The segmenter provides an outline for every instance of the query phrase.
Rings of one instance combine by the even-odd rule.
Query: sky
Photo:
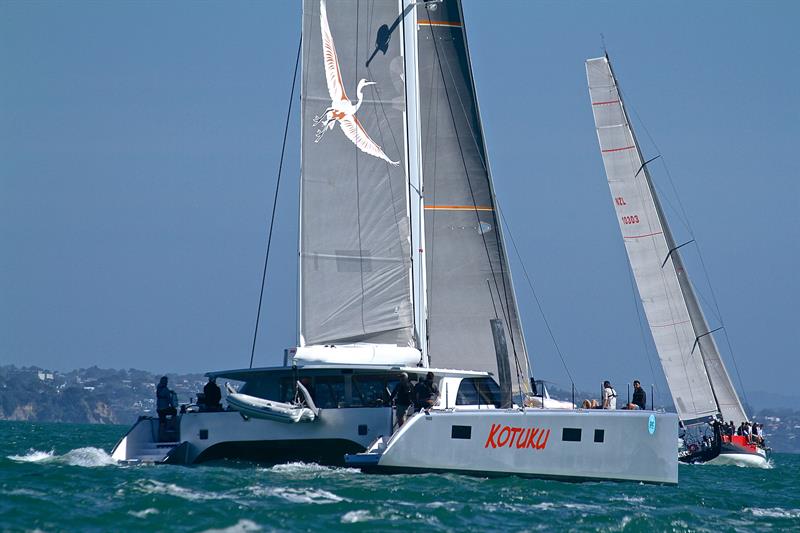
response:
[[[64,370],[93,365],[165,372],[194,372],[245,367],[249,363],[267,232],[300,27],[300,2],[24,2],[4,0],[0,12],[0,363]],[[794,392],[799,374],[800,192],[797,151],[800,146],[800,45],[796,37],[798,2],[493,2],[464,0],[466,27],[496,193],[520,254],[508,249],[534,374],[568,389],[571,376],[579,390],[596,390],[603,379],[622,384],[637,378],[667,397],[648,332],[643,333],[625,253],[597,145],[583,62],[607,47],[646,157],[662,156],[651,168],[678,242],[697,241],[681,249],[712,327],[724,326],[718,341],[735,383],[746,391]],[[280,365],[284,348],[296,343],[296,264],[299,146],[297,106],[291,122],[255,361],[256,366]],[[522,273],[525,265],[548,325]]]

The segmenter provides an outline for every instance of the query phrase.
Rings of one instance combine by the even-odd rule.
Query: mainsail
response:
[[[686,272],[628,118],[608,57],[586,60],[587,77],[597,133],[610,190],[629,260],[658,354],[679,416],[686,424],[720,413],[724,419],[738,423],[747,419],[721,358],[713,337]]]
[[[403,73],[401,12],[397,0],[356,1],[305,0],[303,14],[301,117],[300,296],[300,332],[302,345],[366,342],[407,346],[415,344],[413,322],[405,119],[406,105]]]
[[[526,389],[529,377],[528,360],[515,298],[494,195],[467,44],[460,0],[446,0],[430,9],[421,5],[417,8],[420,118],[424,191],[428,334],[428,350],[431,366],[489,371],[498,376],[490,319],[502,318],[507,338],[513,389],[516,393]]]

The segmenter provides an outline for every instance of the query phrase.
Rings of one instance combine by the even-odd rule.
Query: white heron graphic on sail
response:
[[[332,101],[331,106],[327,108],[323,114],[314,118],[313,126],[320,126],[316,133],[315,142],[319,142],[327,131],[332,130],[338,122],[342,131],[361,151],[385,161],[394,166],[399,165],[399,161],[393,161],[386,155],[381,147],[371,139],[358,119],[355,115],[363,101],[363,87],[376,84],[363,78],[358,82],[356,90],[357,103],[353,104],[346,94],[334,43],[327,18],[326,1],[320,0],[320,22],[323,57],[328,90]]]

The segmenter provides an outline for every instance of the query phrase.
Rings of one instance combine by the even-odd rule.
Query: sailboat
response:
[[[648,161],[644,158],[629,119],[609,58],[605,56],[586,61],[586,69],[596,129],[609,186],[629,261],[654,342],[684,433],[685,446],[680,450],[680,459],[685,462],[763,466],[768,463],[763,445],[752,442],[745,436],[727,435],[719,429],[719,424],[732,422],[737,426],[749,420],[732,383],[681,257],[680,245],[674,239],[648,168]],[[713,434],[710,441],[701,437],[708,432]]]
[[[299,270],[299,346],[287,349],[284,366],[211,372],[207,375],[241,384],[230,386],[226,409],[214,412],[190,404],[165,425],[153,417],[141,417],[111,454],[119,460],[191,464],[219,458],[275,462],[303,460],[335,465],[344,463],[370,471],[451,471],[484,475],[521,475],[567,479],[612,479],[677,484],[677,460],[674,453],[678,417],[669,413],[535,408],[529,407],[531,372],[495,200],[466,41],[460,1],[364,0],[304,0],[301,83],[301,148]],[[404,375],[417,382],[432,374],[440,392],[433,405],[397,425],[389,393]]]

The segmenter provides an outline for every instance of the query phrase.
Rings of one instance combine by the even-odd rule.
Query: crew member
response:
[[[395,386],[390,396],[390,402],[395,401],[396,416],[399,428],[404,424],[406,415],[409,408],[413,404],[414,391],[409,380],[408,374],[404,372],[400,374],[400,380]]]
[[[603,403],[602,405],[603,409],[616,410],[616,402],[617,394],[615,390],[612,386],[610,382],[606,380],[603,385]]]
[[[434,381],[434,375],[432,372],[428,372],[424,381],[420,380],[415,386],[414,391],[416,398],[415,406],[417,411],[423,409],[427,411],[434,406],[439,397],[439,390],[437,385]]]
[[[176,394],[168,388],[168,380],[167,376],[162,376],[156,388],[156,406],[160,424],[163,425],[166,423],[166,417],[169,415],[175,416],[177,412],[174,399]]]
[[[221,391],[219,387],[216,383],[216,376],[210,376],[208,381],[204,388],[204,394],[206,409],[210,411],[217,411],[221,410]]]
[[[638,380],[634,380],[633,384],[634,388],[632,403],[638,406],[639,409],[644,410],[646,407],[646,393]]]

